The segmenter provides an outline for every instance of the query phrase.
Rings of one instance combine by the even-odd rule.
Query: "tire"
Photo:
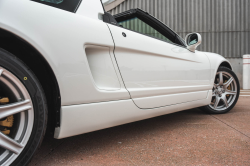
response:
[[[42,88],[38,80],[29,68],[20,60],[10,53],[0,48],[0,165],[24,166],[28,164],[41,143],[45,133],[47,125],[47,116],[48,116],[46,99]],[[7,123],[8,120],[11,123]]]
[[[233,71],[228,68],[224,67],[219,67],[215,77],[214,86],[213,88],[211,104],[200,108],[210,114],[221,114],[229,112],[235,105],[237,103],[240,91],[240,87],[238,79],[236,75]]]

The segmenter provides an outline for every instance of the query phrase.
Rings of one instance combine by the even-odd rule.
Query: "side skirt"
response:
[[[67,106],[62,106],[61,111],[61,123],[60,127],[55,128],[54,138],[60,139],[63,138],[81,134],[90,132],[111,127],[132,122],[150,118],[162,115],[189,109],[198,107],[210,104],[212,96],[212,90],[210,90],[206,99],[189,102],[173,105],[151,109],[140,109],[135,105],[131,99],[127,100],[114,101],[108,102],[97,103],[77,105]]]

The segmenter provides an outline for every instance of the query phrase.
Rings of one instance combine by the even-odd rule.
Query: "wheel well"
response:
[[[227,62],[223,62],[220,64],[220,68],[222,66],[229,68],[231,71],[232,69],[231,65]]]
[[[55,76],[53,71],[50,66],[41,54],[30,44],[24,40],[17,36],[7,31],[0,28],[0,48],[4,49],[17,57],[27,65],[29,69],[31,69],[38,79],[44,91],[47,100],[48,108],[48,127],[49,127],[47,131],[51,134],[56,126],[57,128],[60,124],[60,114],[61,100],[59,87]]]

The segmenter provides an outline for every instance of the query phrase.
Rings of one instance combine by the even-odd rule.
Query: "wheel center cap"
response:
[[[223,89],[220,87],[218,87],[217,90],[218,93],[221,94],[223,93]]]

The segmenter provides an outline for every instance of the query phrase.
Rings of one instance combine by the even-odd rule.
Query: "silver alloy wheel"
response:
[[[10,165],[21,153],[29,140],[33,128],[34,118],[33,103],[27,90],[25,87],[17,77],[7,70],[1,67],[0,68],[0,97],[6,97],[10,98],[10,103],[6,104],[0,105],[0,119],[2,120],[9,116],[14,115],[15,119],[14,120],[14,125],[9,136],[5,135],[0,130],[0,165]]]
[[[210,105],[209,105],[213,110],[218,111],[222,111],[230,107],[234,102],[236,98],[238,89],[237,90],[237,85],[235,80],[232,76],[232,75],[227,72],[223,71],[218,71],[220,72],[217,72],[213,88],[212,96],[212,100]]]

